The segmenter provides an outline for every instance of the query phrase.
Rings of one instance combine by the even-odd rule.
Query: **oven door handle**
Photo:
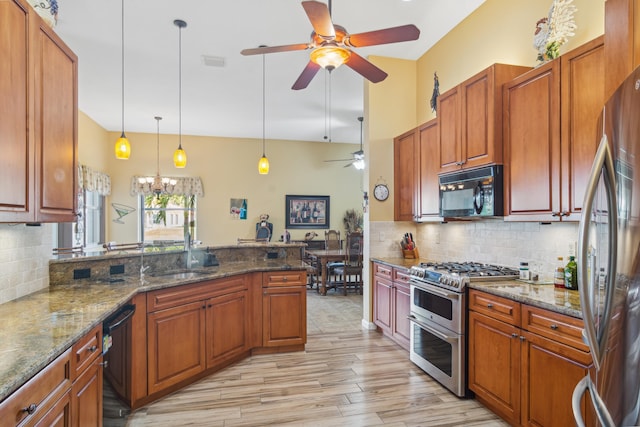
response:
[[[409,282],[417,288],[429,293],[432,293],[445,298],[458,300],[460,294],[453,292],[447,292],[435,286],[427,285],[416,284],[415,282]]]
[[[450,343],[455,343],[458,341],[458,337],[451,337],[444,334],[434,329],[423,322],[419,321],[414,315],[410,315],[406,318],[411,321],[415,323],[420,327],[431,333],[441,339]]]

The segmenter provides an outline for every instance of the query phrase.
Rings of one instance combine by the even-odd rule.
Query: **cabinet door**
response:
[[[586,188],[592,165],[599,142],[597,125],[599,116],[605,101],[604,94],[604,48],[602,36],[561,56],[561,107],[562,151],[561,155],[562,185],[562,209],[565,214],[562,219],[579,221]]]
[[[503,135],[505,146],[504,176],[505,180],[505,206],[509,220],[526,220],[558,221],[560,217],[560,108],[559,104],[560,88],[559,60],[554,60],[511,81],[504,86],[504,128]]]
[[[306,344],[306,286],[297,286],[295,287],[285,287],[263,288],[263,346],[268,347],[296,345],[302,345]]]
[[[153,394],[190,377],[204,370],[206,365],[205,354],[205,302],[195,302],[147,314],[148,359],[148,393]]]
[[[434,119],[419,127],[418,131],[419,141],[418,148],[415,156],[416,164],[416,189],[417,211],[415,212],[417,219],[436,218],[439,220],[439,187],[438,174],[440,170],[439,152],[440,148],[438,137],[438,120]]]
[[[103,395],[103,383],[102,356],[92,362],[73,384],[72,389],[72,399],[71,403],[72,413],[72,425],[75,427],[96,426],[98,427],[102,426],[103,413],[102,409]]]
[[[415,129],[393,139],[394,140],[394,221],[412,221],[414,217],[415,177],[415,156],[417,140]]]
[[[35,113],[36,183],[36,221],[75,222],[77,196],[77,57],[45,23],[39,18],[34,43],[37,47],[35,62]]]
[[[0,75],[0,97],[2,101],[0,127],[0,148],[3,154],[0,163],[0,182],[12,184],[3,186],[0,192],[0,221],[7,222],[33,221],[33,189],[32,185],[34,178],[34,142],[32,133],[28,131],[32,124],[29,118],[33,116],[33,103],[29,101],[33,87],[33,56],[29,56],[29,21],[30,23],[29,6],[21,2],[4,1],[0,3],[0,43],[0,61],[2,68]],[[32,10],[30,15],[35,15]]]
[[[374,323],[388,334],[391,334],[392,328],[392,305],[393,301],[392,288],[392,284],[391,280],[375,275],[373,276],[374,284]]]
[[[207,368],[220,364],[248,350],[248,337],[247,322],[248,318],[247,303],[247,291],[245,290],[209,299],[207,303],[206,318]]]
[[[589,353],[581,351],[529,332],[523,332],[524,339],[522,347],[522,426],[545,426],[558,425],[567,426],[575,424],[571,403],[572,394],[576,384],[587,375],[591,359]],[[587,398],[583,397],[582,407],[583,417],[586,412]]]
[[[469,337],[468,362],[469,388],[476,393],[476,398],[511,424],[518,425],[520,420],[520,351],[519,328],[472,311],[469,314]]]
[[[394,283],[393,292],[393,328],[392,337],[404,348],[409,350],[410,344],[411,323],[408,319],[410,314],[410,287],[404,284]]]
[[[72,425],[71,416],[71,391],[69,390],[40,418],[28,421],[20,427],[68,427]]]
[[[457,86],[440,95],[437,100],[437,108],[439,124],[438,128],[440,149],[440,172],[447,172],[460,169],[462,156],[461,149],[461,143],[460,96],[460,91],[458,86]]]
[[[498,154],[494,149],[494,128],[492,118],[494,113],[493,96],[493,69],[487,69],[461,84],[461,129],[462,133],[461,140],[461,158],[464,162],[464,167],[469,168],[484,165],[502,160],[502,151]]]

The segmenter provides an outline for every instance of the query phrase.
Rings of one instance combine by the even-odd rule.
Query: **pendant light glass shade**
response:
[[[263,107],[262,111],[263,115],[262,120],[262,138],[263,152],[262,156],[259,161],[258,166],[258,170],[259,174],[264,175],[269,174],[269,161],[265,154],[265,56],[263,53],[262,81],[262,89]],[[265,45],[260,47],[266,47]]]
[[[181,109],[182,73],[181,46],[182,44],[181,39],[181,35],[182,29],[186,27],[187,23],[182,20],[177,19],[173,22],[179,29],[179,135],[179,146],[174,153],[173,159],[174,161],[174,166],[177,168],[185,168],[187,163],[187,156],[185,151],[182,147],[181,142]]]
[[[122,131],[121,135],[117,140],[115,146],[115,155],[117,159],[129,159],[131,151],[130,144],[125,134],[124,127],[124,69],[125,65],[124,60],[124,0],[122,0],[122,6],[121,13],[122,11],[121,30],[121,64],[122,78],[121,82],[122,92],[121,96],[122,104]]]

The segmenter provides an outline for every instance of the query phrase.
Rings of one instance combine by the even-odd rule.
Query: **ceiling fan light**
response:
[[[365,163],[364,159],[358,159],[353,162],[353,166],[358,170],[363,170],[365,167]]]
[[[269,172],[269,161],[265,154],[260,158],[258,165],[258,170],[259,174],[264,175],[268,174]]]
[[[123,132],[116,142],[115,147],[115,154],[117,159],[125,159],[123,160],[129,159],[131,151],[131,147],[129,142],[126,136]]]
[[[351,56],[351,52],[347,49],[339,46],[331,45],[327,46],[321,46],[312,51],[310,55],[311,60],[325,69],[332,70],[347,62]]]
[[[173,156],[174,166],[177,168],[185,168],[187,163],[187,159],[186,152],[182,149],[181,144],[175,151]]]

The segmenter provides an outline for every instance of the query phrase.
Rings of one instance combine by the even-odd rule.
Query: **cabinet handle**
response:
[[[99,365],[103,366],[105,368],[109,367],[108,366],[108,361],[102,361],[104,362],[100,362]]]
[[[488,303],[487,306],[487,308],[491,309],[493,308],[493,304],[492,303]]]
[[[526,338],[523,336],[521,336],[519,337],[521,341],[525,341]]]
[[[205,309],[206,309],[206,305],[204,305],[200,308]]]
[[[29,414],[29,415],[33,414],[36,410],[38,406],[37,404],[33,403],[26,407],[21,409],[21,412],[25,412]]]
[[[517,333],[513,333],[511,334],[513,338],[517,338],[518,336],[518,334]]]
[[[550,327],[551,329],[556,330],[558,329],[558,325],[555,324],[551,324]]]
[[[568,211],[564,211],[566,212],[562,212],[562,216],[566,217],[570,216],[570,212]]]
[[[558,212],[552,212],[551,215],[553,217],[558,217],[562,215]]]
[[[92,346],[85,349],[87,350],[87,351],[91,353],[95,352],[97,350],[97,346],[95,345]]]
[[[208,308],[211,308],[212,306],[212,304],[208,304]]]
[[[282,280],[284,282],[285,282],[289,279],[287,277],[283,277]]]

